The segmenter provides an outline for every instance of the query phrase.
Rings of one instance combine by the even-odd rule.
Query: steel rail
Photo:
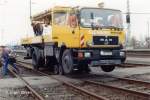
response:
[[[122,88],[116,87],[110,85],[106,85],[98,82],[95,82],[87,80],[87,81],[84,82],[91,83],[92,83],[96,85],[100,85],[108,88],[111,88],[119,90],[126,92],[128,92],[135,95],[135,94],[138,95],[148,98],[150,98],[150,94],[136,91]],[[150,84],[150,82],[149,82],[138,80],[131,79],[127,78],[123,78],[112,76],[110,77],[114,78],[119,79],[119,80],[133,82],[137,84],[145,84],[149,86]],[[37,72],[39,73],[46,76],[47,76],[55,79],[59,81],[61,80],[59,80],[56,78],[42,72],[38,71]],[[61,81],[63,80],[60,81],[66,85],[69,83],[63,82]],[[68,86],[72,86],[72,83],[71,85],[69,84]],[[88,92],[87,89],[86,91]],[[23,63],[22,61],[21,63]],[[23,67],[25,67],[24,65]],[[78,91],[78,88],[77,89]]]
[[[131,90],[123,88],[110,85],[106,85],[102,83],[88,80],[85,80],[85,83],[93,84],[94,85],[103,86],[104,87],[113,89],[126,92],[131,93],[131,94],[141,96],[145,98],[150,98],[150,94],[148,93],[139,92],[134,90]]]
[[[129,78],[125,78],[116,76],[111,76],[109,75],[110,78],[114,78],[119,80],[129,82],[138,84],[142,84],[150,87],[150,82],[146,81],[138,80],[140,79],[137,80]],[[97,75],[98,74],[92,73],[93,75]]]
[[[38,100],[45,100],[44,97],[42,97],[39,93],[34,90],[30,84],[19,75],[14,72],[12,68],[12,67],[8,69],[14,76],[21,80],[30,91],[36,96]]]
[[[112,76],[112,78],[115,78],[120,80],[129,82],[139,84],[143,84],[149,86],[150,86],[150,82],[149,82],[138,80],[128,78],[124,78]]]
[[[84,89],[80,87],[78,87],[68,82],[66,82],[55,77],[49,75],[45,73],[38,71],[36,71],[42,75],[49,77],[47,78],[52,78],[64,84],[65,85],[70,87],[78,91],[80,91],[80,92],[88,95],[99,100],[108,100],[108,99],[102,96],[97,95]]]
[[[42,75],[47,76],[49,78],[51,78],[56,80],[60,82],[68,87],[72,88],[78,91],[79,92],[87,95],[99,100],[110,100],[106,98],[105,97],[101,96],[98,95],[88,91],[80,87],[78,87],[68,82],[66,82],[55,77],[49,75],[45,73],[35,70],[33,71],[35,71]],[[21,66],[29,69],[30,69],[30,68],[23,66]]]

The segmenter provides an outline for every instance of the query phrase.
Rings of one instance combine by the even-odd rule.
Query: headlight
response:
[[[93,43],[90,41],[88,41],[86,42],[87,46],[91,46]]]
[[[91,53],[89,52],[85,52],[84,55],[84,57],[91,57]]]

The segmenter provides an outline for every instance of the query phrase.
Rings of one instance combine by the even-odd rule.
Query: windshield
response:
[[[99,27],[103,28],[104,27],[108,28],[110,27],[123,28],[123,24],[121,12],[116,10],[105,9],[95,8],[85,8],[81,10],[80,16],[81,20],[80,18],[81,22],[80,20],[82,26],[85,27]]]

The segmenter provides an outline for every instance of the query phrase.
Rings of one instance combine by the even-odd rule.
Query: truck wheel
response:
[[[64,72],[64,74],[71,74],[73,71],[73,60],[72,55],[70,50],[66,50],[63,52],[62,59],[62,68]]]
[[[115,68],[115,66],[111,65],[103,65],[105,66],[101,66],[101,69],[105,72],[110,72],[114,70]]]
[[[37,57],[35,53],[35,51],[33,51],[32,58],[32,64],[35,70],[39,70],[39,67]]]

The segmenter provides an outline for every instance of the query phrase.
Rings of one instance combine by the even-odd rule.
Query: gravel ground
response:
[[[37,91],[39,91],[39,93],[43,95],[46,99],[47,100],[93,100],[95,99],[91,99],[86,96],[84,96],[73,91],[67,88],[66,86],[62,85],[53,85],[55,86],[50,85],[52,86],[49,86],[45,87],[47,86],[36,88]]]
[[[18,88],[1,88],[0,91],[0,100],[34,100],[36,99],[32,97],[34,96],[32,96],[30,91],[28,91],[25,87],[22,87]]]
[[[138,95],[134,95],[126,92],[120,91],[114,89],[108,88],[101,86],[94,85],[83,83],[80,81],[85,80],[93,80],[98,79],[96,80],[101,80],[101,84],[102,83],[106,84],[110,82],[116,81],[116,83],[113,83],[119,87],[119,85],[121,86],[120,87],[129,85],[126,83],[121,83],[123,82],[120,83],[119,80],[117,84],[116,78],[112,78],[111,76],[99,75],[89,75],[91,74],[87,75],[84,79],[84,75],[73,76],[63,77],[65,76],[59,77],[57,78],[59,78],[66,81],[71,82],[77,85],[77,86],[81,86],[80,87],[92,92],[96,93],[98,95],[103,96],[111,100],[148,100],[146,97],[146,99],[143,97],[139,97]],[[134,88],[132,87],[127,87],[130,88]]]
[[[23,67],[18,66],[20,73],[18,74],[22,76],[20,77],[24,77],[37,76],[43,76],[38,73],[32,70],[28,69],[27,69]]]
[[[77,92],[70,90],[72,89],[69,89],[65,86],[61,84],[62,85],[51,84],[52,85],[48,84],[50,85],[38,86],[40,87],[35,87],[33,88],[44,97],[45,97],[45,100],[97,100],[95,99],[87,97],[89,96],[78,94],[80,93],[75,93]],[[31,92],[29,91],[24,87],[19,87],[21,88],[0,88],[0,100],[35,100],[35,98],[33,97]]]
[[[145,81],[150,82],[150,73],[145,73],[143,74],[138,74],[132,75],[126,78],[128,78],[135,79]]]

